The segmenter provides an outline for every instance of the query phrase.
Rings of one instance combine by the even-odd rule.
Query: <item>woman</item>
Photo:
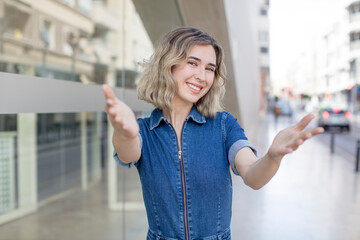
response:
[[[221,110],[221,99],[224,93],[224,82],[223,50],[211,36],[195,28],[181,27],[166,34],[141,76],[138,87],[138,97],[151,103],[156,107],[149,118],[136,120],[132,110],[124,103],[116,99],[111,89],[107,85],[103,87],[107,102],[106,111],[114,128],[113,143],[115,150],[115,158],[120,165],[127,166],[135,165],[139,173],[149,225],[147,239],[231,239],[230,228],[232,197],[232,187],[230,167],[234,173],[241,176],[246,184],[256,190],[265,185],[275,174],[284,155],[295,150],[307,139],[324,131],[320,128],[304,130],[313,117],[311,114],[305,117],[295,126],[281,131],[275,138],[266,155],[260,159],[256,157],[255,150],[246,137],[243,130],[231,114]]]

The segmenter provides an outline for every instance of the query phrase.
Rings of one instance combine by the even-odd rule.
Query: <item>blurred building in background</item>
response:
[[[147,115],[150,111],[136,100],[136,85],[142,62],[150,57],[153,51],[153,45],[157,44],[162,35],[175,27],[187,25],[200,28],[208,32],[216,38],[224,48],[228,79],[225,101],[226,109],[234,114],[245,129],[250,139],[255,138],[260,109],[266,106],[266,99],[269,92],[269,28],[267,12],[269,5],[268,1],[260,1],[201,0],[197,1],[183,0],[45,0],[38,1],[23,0],[0,0],[0,72],[22,74],[27,82],[26,88],[29,97],[18,96],[21,100],[31,104],[35,99],[42,99],[40,106],[45,106],[51,99],[44,98],[34,78],[25,78],[25,75],[40,77],[44,80],[57,79],[56,83],[70,91],[54,93],[54,98],[66,100],[73,99],[74,105],[78,96],[69,90],[80,89],[77,94],[82,95],[89,84],[101,91],[99,84],[108,83],[119,93],[127,92],[119,97],[133,107],[137,116]],[[112,147],[107,143],[112,134],[102,109],[91,112],[63,108],[55,103],[52,110],[33,110],[18,111],[20,103],[8,101],[9,109],[14,109],[11,113],[0,110],[0,225],[35,211],[41,206],[70,194],[77,189],[87,190],[103,178],[103,169],[107,169],[109,208],[120,210],[117,169],[111,157]],[[6,89],[14,79],[12,74],[1,78],[0,96],[5,97],[11,90]],[[85,96],[89,101],[95,96]],[[47,89],[43,89],[44,97]]]
[[[346,90],[352,83],[349,76],[349,71],[350,61],[349,54],[350,50],[349,45],[349,38],[347,30],[348,22],[348,17],[345,11],[343,11],[344,13],[341,18],[334,22],[332,24],[319,41],[316,67],[317,72],[316,75],[318,79],[316,86],[317,93],[323,105],[329,105],[332,107],[338,107],[344,109],[348,107]]]
[[[360,1],[348,1],[347,10],[348,11],[349,31],[348,33],[350,45],[349,68],[349,73],[350,81],[348,87],[346,88],[348,96],[348,102],[351,107],[350,108],[353,112],[359,114],[360,110],[360,75],[359,71],[360,67]]]
[[[298,56],[288,70],[288,83],[291,87],[295,95],[311,96],[317,99],[315,102],[320,103],[319,107],[335,107],[349,110],[355,114],[359,113],[360,99],[359,65],[360,57],[360,1],[343,1],[343,7],[338,9],[339,13],[339,18],[329,22],[328,28],[319,30],[318,34],[311,45]]]
[[[1,18],[0,47],[2,64],[0,70],[17,73],[24,73],[26,69],[20,65],[34,65],[34,74],[38,76],[77,81],[87,83],[91,82],[104,83],[106,68],[117,58],[116,65],[117,69],[125,68],[128,78],[128,85],[135,85],[129,81],[134,81],[138,67],[137,63],[152,53],[152,45],[144,29],[131,1],[84,0],[80,1],[73,0],[55,1],[23,1],[5,0],[1,2]],[[121,58],[116,56],[127,56]]]
[[[259,53],[260,65],[260,109],[263,111],[267,109],[267,105],[271,90],[270,79],[270,59],[269,54],[270,48],[269,50],[270,45],[269,40],[269,19],[268,15],[269,7],[269,0],[260,0],[259,13],[259,30],[258,35],[259,33],[259,49],[260,55]]]
[[[140,70],[138,62],[142,62],[144,58],[149,57],[153,50],[153,46],[131,1],[94,1],[90,0],[28,1],[0,0],[0,71],[69,81],[86,84],[101,84],[106,82],[114,86],[122,86],[133,90]],[[83,113],[61,112],[54,107],[54,113],[14,114],[0,114],[0,137],[1,167],[0,216],[0,224],[33,211],[39,206],[53,199],[57,199],[75,187],[86,188],[88,184],[101,180],[101,169],[105,167],[107,131],[106,117],[100,112]],[[4,90],[6,84],[2,84]]]

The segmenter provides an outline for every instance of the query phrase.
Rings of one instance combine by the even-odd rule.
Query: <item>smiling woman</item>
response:
[[[232,183],[230,167],[234,174],[241,176],[246,184],[256,190],[265,185],[276,172],[284,155],[295,150],[307,139],[321,132],[321,128],[303,130],[313,117],[309,114],[296,125],[284,130],[277,135],[265,156],[258,159],[255,155],[256,150],[248,140],[242,128],[230,113],[221,110],[221,99],[223,95],[225,81],[222,49],[211,36],[197,29],[189,27],[181,27],[166,34],[147,65],[139,81],[138,90],[139,98],[148,101],[157,107],[148,118],[136,119],[131,109],[123,102],[117,99],[109,86],[103,86],[107,104],[105,108],[114,130],[113,139],[114,157],[118,164],[125,167],[136,166],[140,177],[149,226],[147,239],[222,239],[227,240],[231,239],[230,225],[232,212]]]
[[[206,47],[212,50],[212,54],[215,53],[211,62],[205,62],[206,59],[203,59],[204,63],[214,70],[214,84],[206,96],[196,103],[199,112],[206,116],[215,116],[217,110],[222,110],[221,101],[225,92],[225,69],[223,51],[221,47],[212,37],[193,28],[179,28],[163,36],[163,40],[157,48],[152,58],[147,64],[140,78],[138,89],[139,98],[149,102],[159,108],[169,112],[171,108],[173,97],[176,91],[176,87],[172,71],[173,68],[187,61],[190,64],[194,65],[198,64],[200,59],[196,56],[192,56],[189,52],[193,46],[197,45]]]
[[[174,66],[172,72],[174,78],[176,83],[177,89],[176,93],[173,100],[173,105],[178,106],[184,107],[188,105],[192,106],[194,104],[200,99],[209,91],[213,84],[215,75],[215,66],[216,57],[215,52],[212,46],[208,45],[195,45],[189,49],[189,57],[180,64]]]

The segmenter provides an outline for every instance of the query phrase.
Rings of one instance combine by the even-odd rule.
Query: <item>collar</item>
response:
[[[151,113],[150,120],[150,130],[152,130],[160,125],[160,124],[162,120],[166,123],[168,123],[168,121],[162,113],[162,111],[158,108],[157,108]],[[198,112],[196,107],[194,104],[190,112],[185,121],[188,121],[190,118],[195,122],[199,124],[202,124],[206,122],[205,117]]]

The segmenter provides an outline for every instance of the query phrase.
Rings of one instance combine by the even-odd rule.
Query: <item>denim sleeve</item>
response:
[[[137,161],[126,164],[121,161],[118,156],[115,150],[115,148],[113,152],[113,157],[118,164],[122,167],[127,168],[131,168],[133,166],[137,163]],[[138,135],[140,138],[140,150],[142,147],[142,138],[140,132]]]
[[[229,163],[231,167],[234,174],[239,175],[239,174],[235,168],[235,157],[238,151],[245,147],[248,147],[252,149],[256,156],[257,152],[255,148],[248,140],[244,132],[244,130],[238,123],[236,118],[229,113],[226,112],[224,115],[224,124],[225,144]]]

